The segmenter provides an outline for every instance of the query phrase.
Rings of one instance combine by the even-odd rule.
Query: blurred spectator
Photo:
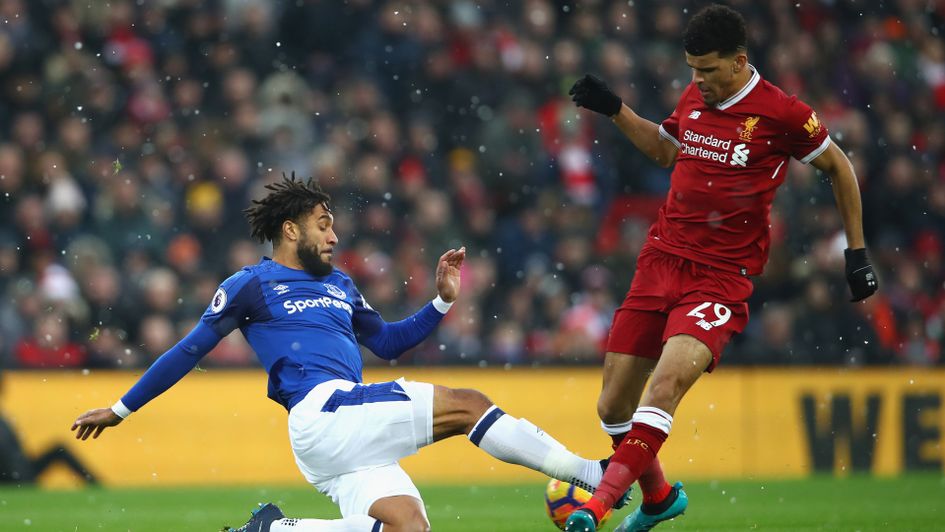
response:
[[[902,342],[896,352],[902,362],[913,365],[933,365],[939,362],[941,355],[941,344],[927,334],[926,323],[920,314],[910,314],[906,319]]]
[[[177,333],[170,319],[165,314],[154,314],[146,317],[140,322],[138,332],[136,336],[138,340],[138,344],[142,350],[145,358],[149,362],[153,362],[162,354],[176,344],[178,339]]]
[[[95,368],[132,368],[139,367],[146,362],[138,350],[132,350],[127,343],[128,334],[125,330],[114,327],[92,327],[87,341],[88,353],[88,366]]]
[[[784,364],[810,363],[814,361],[805,353],[798,353],[794,345],[795,335],[794,314],[788,306],[783,304],[766,305],[760,319],[756,319],[744,333],[743,343],[737,354],[731,357],[727,357],[726,362],[736,362],[748,365]]]
[[[255,356],[251,348],[241,333],[235,331],[224,338],[207,356],[204,361],[208,366],[225,367],[242,367],[250,365],[255,361]]]
[[[691,76],[680,44],[681,27],[698,2],[455,2],[269,2],[254,0],[209,3],[179,2],[28,2],[4,1],[0,43],[0,290],[0,361],[16,365],[19,352],[42,365],[137,366],[149,362],[202,313],[221,279],[267,252],[249,241],[241,210],[283,171],[314,175],[332,195],[336,222],[350,237],[339,245],[339,266],[351,273],[373,307],[395,318],[433,293],[433,281],[422,266],[443,250],[465,244],[470,250],[463,299],[433,337],[404,361],[410,363],[515,363],[597,361],[612,311],[630,283],[637,253],[668,184],[669,172],[648,162],[611,126],[573,108],[564,92],[586,70],[606,77],[621,97],[651,121],[666,118]],[[772,211],[771,265],[755,282],[750,328],[731,346],[726,361],[754,364],[940,364],[945,316],[945,12],[940,3],[897,2],[874,6],[840,2],[738,4],[748,20],[751,61],[763,76],[809,101],[852,160],[861,181],[868,246],[881,280],[881,292],[866,303],[850,306],[842,278],[843,236],[829,184],[808,167],[793,161]],[[227,338],[207,365],[251,364],[244,344]],[[608,281],[588,284],[588,274]]]
[[[794,349],[789,362],[816,364],[837,364],[858,365],[884,361],[884,356],[871,326],[852,310],[851,306],[846,304],[848,297],[840,294],[844,283],[837,278],[831,283],[825,276],[815,275],[808,282],[804,291],[802,311],[794,320],[795,333],[793,343]],[[785,316],[785,321],[791,317]]]
[[[54,313],[47,313],[37,317],[31,334],[21,339],[15,348],[16,359],[20,367],[51,369],[84,367],[87,362],[87,355],[85,347],[69,339],[69,325],[65,316]]]

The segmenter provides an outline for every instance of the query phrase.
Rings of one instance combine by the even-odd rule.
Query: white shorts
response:
[[[410,479],[397,463],[401,458],[414,454],[422,447],[432,443],[433,421],[433,384],[399,380],[373,384],[359,384],[343,380],[328,381],[317,386],[290,411],[288,421],[290,441],[297,464],[305,479],[340,506],[342,516],[367,514],[371,505],[380,498],[397,495],[409,495],[420,499],[419,493]]]

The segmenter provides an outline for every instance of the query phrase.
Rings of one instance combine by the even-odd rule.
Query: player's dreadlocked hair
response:
[[[726,6],[718,4],[713,4],[702,9],[693,16],[688,23],[683,35],[684,47],[686,52],[694,56],[700,56],[715,52],[722,56],[731,56],[737,52],[745,50],[747,46],[747,33],[745,21],[738,12]]]
[[[327,211],[330,207],[330,197],[311,177],[307,181],[297,180],[293,171],[290,178],[284,175],[281,182],[269,184],[265,188],[271,192],[261,200],[253,200],[252,205],[243,211],[251,227],[251,237],[262,243],[268,240],[278,245],[282,237],[282,225],[285,220],[299,221],[300,217],[309,213],[318,205],[323,205]]]

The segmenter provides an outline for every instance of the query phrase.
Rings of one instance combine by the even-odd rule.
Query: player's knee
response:
[[[630,420],[637,406],[635,403],[620,401],[618,397],[602,393],[598,399],[597,408],[598,415],[602,422],[606,424],[612,424],[623,423]]]
[[[624,408],[617,408],[609,401],[602,397],[598,400],[597,407],[597,412],[601,421],[606,424],[614,424],[624,422],[628,419],[624,414]]]
[[[423,514],[418,512],[415,516],[412,516],[410,520],[400,529],[405,532],[429,532],[431,529],[430,523]]]
[[[457,389],[452,391],[456,400],[456,403],[462,405],[463,424],[466,425],[466,433],[468,433],[482,416],[493,404],[486,395],[477,390],[471,389]]]
[[[468,407],[470,417],[473,418],[473,423],[479,419],[493,404],[491,400],[484,394],[478,390],[470,389],[465,389],[461,390],[457,390],[463,393],[463,401]]]
[[[389,529],[401,532],[429,532],[431,528],[430,524],[425,515],[418,509],[416,509],[403,516],[402,520],[396,523],[392,523],[385,525],[384,529],[387,530]]]
[[[648,406],[655,406],[669,412],[675,410],[675,406],[679,403],[686,388],[685,383],[680,379],[671,376],[652,381],[647,392],[647,398],[646,402]]]

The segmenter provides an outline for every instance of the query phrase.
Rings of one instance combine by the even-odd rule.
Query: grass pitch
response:
[[[780,530],[865,531],[892,530],[903,531],[945,530],[945,478],[941,475],[912,475],[889,479],[855,477],[840,479],[825,477],[786,481],[717,481],[685,484],[692,503],[684,517],[661,525],[657,530],[704,531]],[[152,489],[89,489],[70,491],[47,491],[30,487],[0,487],[0,531],[80,532],[91,531],[215,531],[225,525],[240,526],[257,502],[276,501],[290,517],[338,518],[338,510],[327,499],[306,486],[252,488],[244,487]],[[543,485],[510,486],[421,486],[434,531],[516,532],[556,530],[544,513]],[[618,511],[602,530],[611,530],[630,509]]]

